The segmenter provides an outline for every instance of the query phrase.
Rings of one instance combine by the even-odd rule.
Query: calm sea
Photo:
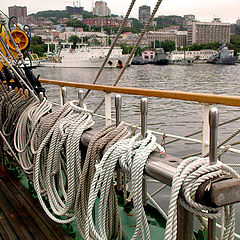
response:
[[[240,96],[240,65],[228,66],[201,64],[196,64],[192,66],[179,66],[175,65],[159,66],[152,65],[134,66],[129,67],[124,74],[118,86],[132,87],[165,90],[169,90],[189,92],[208,93]],[[195,131],[201,128],[202,120],[202,105],[198,103],[164,99],[149,98],[148,128],[157,131],[182,136]],[[40,74],[41,78],[75,82],[90,83],[93,81],[97,73],[97,69],[71,69],[49,68],[37,68],[34,73]],[[123,95],[122,120],[136,124],[140,124],[140,115],[139,111],[140,105],[140,96]],[[201,151],[201,145],[199,144],[180,141],[167,147],[167,152],[173,156],[182,157],[192,153]],[[220,122],[240,115],[240,108],[217,105],[220,113]],[[99,80],[99,84],[111,85],[116,79],[121,70],[117,69],[105,69],[102,74]],[[219,142],[239,128],[240,120],[219,128]],[[103,94],[92,91],[86,101],[88,108],[94,110],[98,102],[102,99]],[[59,91],[58,87],[46,86],[48,99],[55,102],[59,102]],[[228,153],[222,156],[222,160],[226,162],[239,162],[240,156]],[[169,189],[166,189],[162,194],[163,209],[167,209],[168,203]],[[68,88],[68,99],[77,99],[77,90]],[[238,206],[237,213],[238,225],[237,223],[238,233],[240,233],[240,209]],[[240,137],[237,136],[232,140],[237,141]],[[201,135],[197,135],[196,138],[201,140]],[[99,113],[103,113],[102,108]],[[159,141],[161,141],[161,137],[158,137]],[[113,104],[113,113],[114,111],[114,102]],[[167,141],[173,139],[167,138]],[[240,149],[238,145],[236,148]]]

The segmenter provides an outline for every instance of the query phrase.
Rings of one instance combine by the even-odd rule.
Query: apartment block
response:
[[[16,17],[18,22],[24,25],[25,23],[26,25],[27,17],[27,7],[25,6],[15,6],[17,5],[8,7],[9,15],[9,17],[13,17],[14,15]]]
[[[229,23],[223,23],[219,21],[214,21],[212,22],[189,22],[187,28],[188,32],[187,43],[188,45],[197,44],[201,44],[225,41],[223,42],[229,43],[230,41],[230,32],[231,24]]]
[[[99,16],[103,17],[106,16],[111,16],[111,10],[107,7],[107,3],[103,1],[96,1],[95,3],[95,7],[93,9],[93,14]]]
[[[145,25],[150,15],[150,6],[142,5],[144,6],[139,7],[139,20],[141,24]]]

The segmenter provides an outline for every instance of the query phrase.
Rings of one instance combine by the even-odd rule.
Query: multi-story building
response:
[[[240,26],[240,20],[239,18],[236,22],[236,25]]]
[[[17,5],[8,7],[9,15],[9,17],[13,17],[14,15],[16,17],[18,22],[24,25],[25,23],[26,25],[27,17],[27,7],[25,6],[21,7],[23,6],[15,6]]]
[[[100,27],[104,26],[115,27],[120,27],[122,23],[123,19],[121,18],[87,18],[89,19],[84,19],[83,18],[82,23],[89,26],[96,26]],[[132,27],[133,25],[132,20],[128,20],[125,25],[125,27]]]
[[[178,47],[185,46],[187,42],[187,31],[178,31],[174,30],[176,31],[161,31],[153,32],[151,31],[145,34],[145,36],[142,42],[141,41],[141,45],[147,47],[147,46],[151,46],[151,43],[155,41],[163,42],[167,40],[175,42],[175,46]]]
[[[96,1],[95,3],[95,7],[93,9],[93,14],[99,16],[103,17],[106,16],[111,16],[111,10],[107,7],[107,3],[103,1]]]
[[[231,24],[229,23],[223,23],[219,21],[215,21],[211,22],[189,22],[188,25],[188,34],[187,43],[188,45],[197,44],[202,44],[215,42],[219,42],[223,41],[227,43],[230,42],[230,30]]]
[[[75,15],[78,14],[82,15],[84,11],[84,8],[82,7],[75,7],[67,6],[66,8],[67,14],[71,15]]]
[[[144,6],[140,6],[139,9],[139,20],[141,24],[145,25],[150,15],[150,10],[151,12],[150,6],[142,5]]]

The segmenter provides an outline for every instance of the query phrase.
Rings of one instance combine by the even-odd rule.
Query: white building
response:
[[[231,24],[229,23],[223,23],[218,21],[215,21],[211,22],[189,22],[187,27],[188,29],[188,34],[187,43],[188,45],[197,44],[203,44],[208,43],[219,42],[223,41],[227,43],[231,42],[230,41],[230,30]]]
[[[185,59],[194,60],[198,59],[199,60],[205,60],[209,59],[212,55],[216,54],[219,51],[208,49],[203,49],[205,50],[193,51],[172,51],[170,55],[169,56],[171,60],[181,60],[185,58]],[[229,50],[233,57],[234,51],[235,50]]]
[[[93,14],[95,15],[104,17],[105,16],[111,16],[111,10],[107,7],[107,3],[103,1],[96,1],[95,3],[95,7],[93,9]]]

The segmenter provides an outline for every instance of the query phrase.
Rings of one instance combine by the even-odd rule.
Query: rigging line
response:
[[[228,123],[230,123],[236,121],[240,119],[240,116],[236,116],[236,117],[230,119],[222,122],[221,123],[220,122],[218,126],[222,126]],[[186,135],[183,137],[190,137],[198,134],[202,132],[202,128],[201,130],[196,131],[192,133]],[[167,142],[165,145],[176,142],[180,140],[183,140],[181,139],[174,139],[174,140]]]
[[[14,57],[11,51],[10,52],[6,45],[1,35],[0,38],[0,42],[4,49],[10,60],[11,58],[14,59]]]
[[[159,7],[162,2],[162,0],[158,0],[153,11],[144,27],[142,31],[141,32],[140,36],[139,36],[137,41],[134,46],[134,47],[131,52],[130,55],[125,63],[125,64],[116,80],[113,85],[114,86],[116,86],[119,82],[122,76],[129,64],[141,41],[147,30],[147,29],[149,26],[156,13],[159,8]],[[105,101],[104,98],[94,111],[94,113],[96,113]]]
[[[105,65],[106,65],[107,61],[109,58],[113,49],[117,42],[117,41],[119,38],[121,34],[123,28],[126,23],[127,20],[131,12],[136,1],[137,0],[132,0],[132,1],[129,8],[123,21],[119,29],[118,30],[117,34],[105,59],[97,74],[97,76],[96,76],[94,81],[93,84],[95,84],[99,78],[103,70]],[[91,90],[90,89],[85,93],[84,100],[87,97]]]

